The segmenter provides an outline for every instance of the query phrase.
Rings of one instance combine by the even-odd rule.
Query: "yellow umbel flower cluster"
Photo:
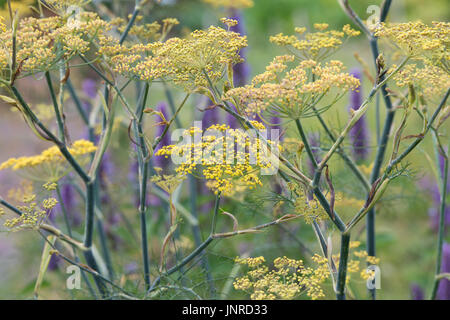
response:
[[[0,171],[9,168],[15,171],[19,170],[25,174],[23,175],[33,180],[44,181],[48,182],[49,181],[53,182],[58,180],[70,171],[70,166],[67,165],[65,159],[57,147],[55,146],[45,150],[41,154],[33,156],[27,156],[16,158],[11,158],[1,164],[0,165]],[[68,150],[76,159],[81,161],[84,160],[83,156],[96,151],[97,147],[92,142],[84,140],[76,140]]]
[[[77,54],[84,53],[88,51],[92,42],[103,35],[111,28],[109,24],[101,19],[94,13],[86,12],[81,12],[77,18],[76,23],[70,23],[66,18],[59,16],[54,16],[46,18],[37,18],[29,17],[20,21],[16,35],[16,64],[17,70],[13,70],[15,78],[24,77],[28,75],[50,70],[57,67],[58,62],[62,60],[67,62]],[[0,77],[9,80],[9,73],[12,62],[11,57],[13,38],[13,31],[10,29],[0,28]]]
[[[371,173],[373,169],[373,165],[375,164],[372,163],[368,165],[364,165],[364,164],[358,166],[358,167],[366,176],[370,176]]]
[[[0,171],[7,168],[11,168],[14,170],[18,170],[27,167],[34,167],[46,163],[58,162],[65,161],[59,149],[55,146],[43,151],[41,154],[35,156],[15,158],[10,159],[0,165]],[[78,156],[82,155],[96,151],[97,147],[93,145],[93,143],[89,141],[83,140],[78,140],[74,142],[72,147],[68,149],[70,153],[74,156]]]
[[[381,24],[375,31],[375,35],[379,37],[388,39],[391,41],[406,54],[414,58],[423,59],[427,62],[439,66],[447,72],[450,72],[450,55],[449,51],[450,37],[450,22],[433,22],[430,26],[420,21],[414,22]]]
[[[34,194],[34,190],[32,182],[27,180],[22,180],[19,187],[10,189],[8,192],[8,198],[14,200],[18,202],[23,200],[23,199],[31,196]]]
[[[26,229],[38,229],[45,220],[49,214],[52,209],[57,205],[58,201],[52,197],[43,199],[39,205],[36,200],[37,196],[34,194],[23,194],[22,203],[24,204],[16,207],[23,213],[19,217],[6,220],[3,225],[10,231],[14,232]]]
[[[6,24],[5,23],[4,24],[5,20],[1,15],[0,18],[0,32],[6,32],[7,28]]]
[[[187,91],[192,91],[200,87],[209,87],[209,80],[215,83],[222,79],[228,67],[242,61],[238,52],[248,44],[246,38],[236,33],[211,25],[207,30],[197,30],[191,33],[187,39],[171,38],[164,42],[155,42],[147,44],[140,44],[128,46],[115,44],[105,45],[101,48],[101,52],[105,55],[113,70],[127,77],[135,78],[145,81],[149,81],[160,78],[171,80],[176,84],[180,85]]]
[[[315,254],[312,259],[316,264],[317,268],[305,267],[302,260],[297,260],[284,257],[277,258],[273,261],[274,269],[270,270],[264,263],[265,261],[264,257],[250,258],[243,259],[237,258],[236,263],[248,266],[250,269],[245,276],[238,278],[234,281],[234,289],[249,292],[251,300],[273,300],[278,299],[287,300],[291,300],[304,293],[313,300],[324,297],[324,293],[321,285],[329,276],[328,264],[326,259]]]
[[[174,192],[185,178],[186,177],[182,174],[170,175],[160,174],[161,168],[155,168],[158,174],[152,177],[151,180],[154,183],[169,194],[170,195]]]
[[[358,199],[346,196],[341,192],[337,192],[335,196],[335,205],[344,208],[349,208],[347,207],[355,208],[359,209],[363,207],[365,203],[365,200]],[[330,194],[329,199],[331,196]]]
[[[210,4],[216,7],[222,7],[234,9],[241,9],[253,7],[254,3],[253,0],[203,0],[203,2]]]
[[[295,194],[294,207],[296,213],[304,218],[306,223],[310,224],[316,221],[327,220],[328,216],[326,212],[312,193],[310,197],[306,197],[306,191],[302,189],[302,187],[297,184],[289,183],[288,188]]]
[[[409,64],[393,76],[397,86],[402,87],[407,87],[411,85],[428,100],[436,101],[441,99],[441,95],[450,87],[450,74],[437,66],[425,64],[422,68],[415,64]]]
[[[356,89],[359,85],[359,80],[347,73],[343,73],[344,67],[342,62],[335,60],[322,64],[312,60],[306,60],[301,62],[296,66],[288,70],[287,63],[295,61],[295,57],[291,55],[276,56],[273,61],[267,66],[265,72],[254,77],[251,84],[229,90],[224,96],[225,100],[232,101],[235,105],[240,106],[248,113],[259,113],[266,109],[271,112],[275,113],[280,117],[284,117],[292,119],[309,116],[311,112],[311,107],[316,105],[325,95],[334,89],[336,90],[334,101],[336,101],[351,89]],[[314,74],[314,79],[310,76]]]
[[[347,38],[356,36],[360,34],[360,32],[352,29],[349,25],[345,25],[341,31],[335,30],[328,30],[328,24],[322,23],[314,24],[314,28],[319,31],[308,33],[306,33],[306,28],[300,27],[294,28],[298,36],[292,35],[288,36],[281,33],[274,36],[270,37],[270,41],[280,46],[286,47],[292,52],[302,59],[310,59],[318,61],[322,61],[328,57],[338,49],[339,49]]]
[[[155,156],[171,156],[178,165],[176,172],[183,175],[190,174],[200,168],[203,175],[209,181],[208,185],[216,194],[220,192],[228,196],[238,187],[252,188],[263,184],[258,174],[262,170],[272,168],[272,151],[268,149],[265,143],[251,133],[238,129],[232,129],[227,125],[212,125],[203,132],[201,128],[193,127],[185,131],[184,142],[177,145],[164,146],[156,152]],[[269,140],[272,150],[278,146]]]
[[[135,22],[129,31],[129,35],[135,36],[140,42],[145,43],[152,41],[161,41],[164,39],[174,26],[179,24],[179,21],[175,18],[169,18],[163,19],[160,23],[156,21],[150,23],[140,24],[144,17],[142,16],[137,16]],[[125,30],[129,22],[122,18],[117,17],[110,21],[111,25],[117,26],[117,31],[122,34]]]
[[[283,149],[289,156],[293,154],[295,155],[297,154],[301,154],[304,148],[304,143],[300,140],[296,138],[286,137],[283,141],[282,145]]]

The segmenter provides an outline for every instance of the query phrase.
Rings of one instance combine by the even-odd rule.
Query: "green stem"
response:
[[[79,114],[80,114],[81,118],[86,126],[89,126],[89,117],[85,110],[84,109],[80,100],[76,92],[70,79],[71,78],[67,79],[66,85],[73,100]]]
[[[86,186],[86,203],[85,216],[86,214],[85,220],[84,243],[85,247],[90,248],[92,247],[93,242],[94,220],[95,214],[94,216],[95,198],[94,192],[95,188],[93,183],[87,183]]]
[[[378,179],[385,155],[390,132],[394,121],[395,114],[391,99],[387,91],[386,85],[382,85],[381,92],[385,102],[387,113],[385,120],[384,127],[380,138],[378,142],[378,146],[373,168],[371,174],[370,182],[372,184]],[[367,251],[370,256],[376,256],[375,224],[375,208],[372,208],[367,215],[366,227],[367,247]],[[372,38],[370,41],[374,62],[379,54],[377,42],[377,38]],[[375,299],[375,288],[370,290],[373,299]]]
[[[310,160],[312,162],[315,169],[314,179],[312,184],[313,186],[313,191],[319,201],[329,215],[332,220],[333,220],[340,231],[345,231],[345,224],[338,215],[333,212],[331,212],[331,208],[328,202],[325,197],[320,190],[318,186],[318,181],[320,178],[320,170],[318,170],[317,163],[305,134],[302,127],[299,119],[296,119],[295,122],[300,135]]]
[[[344,232],[341,236],[341,241],[340,260],[339,264],[337,284],[336,293],[338,300],[345,300],[345,289],[347,269],[348,258],[349,254],[350,234]]]
[[[129,33],[129,32],[134,24],[138,15],[139,15],[141,8],[141,3],[142,3],[147,0],[140,0],[142,1],[136,0],[135,7],[130,19],[125,29],[120,38],[119,43],[122,44],[125,40]]]
[[[84,253],[85,258],[88,266],[98,272],[99,268],[92,251],[95,214],[94,216],[95,202],[95,189],[94,184],[95,183],[91,182],[86,184],[86,204],[84,240],[84,245],[87,249]],[[101,278],[97,276],[94,277],[95,282],[102,296],[103,297],[107,297],[108,291]]]
[[[56,188],[56,192],[59,204],[60,204],[61,210],[63,212],[64,220],[66,225],[67,233],[69,237],[73,238],[72,233],[71,223],[70,223],[66,207],[65,207],[59,186],[59,184]],[[85,271],[82,270],[81,274],[84,282],[85,282],[91,295],[95,298],[96,300],[97,296],[91,283],[86,275]],[[78,263],[80,262],[79,258],[76,252],[76,248],[73,244],[72,247],[75,261]]]
[[[138,121],[134,121],[135,136],[139,143],[138,159],[139,169],[139,210],[141,230],[141,245],[144,270],[144,277],[145,285],[147,292],[150,288],[151,283],[150,280],[150,267],[148,249],[147,220],[146,222],[147,206],[147,194],[148,172],[149,167],[148,162],[148,151],[145,140],[141,122],[143,111],[147,101],[149,89],[149,83],[146,83],[142,89],[137,108],[137,115]]]
[[[383,132],[381,136],[378,140],[378,146],[377,153],[371,175],[371,185],[378,179],[380,169],[384,158],[387,142],[394,118],[393,106],[385,84],[383,84],[381,90],[386,107],[388,112],[385,121]],[[349,5],[348,0],[340,0],[341,4],[344,10],[347,14],[361,29],[369,39],[375,68],[377,69],[376,63],[379,53],[377,39],[368,29],[362,21]],[[370,256],[375,256],[376,252],[375,225],[375,209],[372,207],[367,216],[366,226],[367,246],[367,251]],[[384,22],[386,20],[391,4],[391,0],[385,0],[382,5],[380,16],[380,22]],[[370,292],[373,299],[375,299],[375,289],[371,289]],[[377,112],[377,114],[377,124],[379,121]],[[382,76],[379,80],[383,80]]]

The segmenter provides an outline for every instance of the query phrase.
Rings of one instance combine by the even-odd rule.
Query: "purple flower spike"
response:
[[[125,274],[130,275],[130,274],[134,274],[139,272],[139,265],[135,262],[131,262],[127,264],[126,264],[124,268],[124,270]]]
[[[421,190],[431,196],[432,203],[428,211],[430,227],[433,231],[437,233],[439,228],[440,216],[441,192],[438,184],[433,178],[432,180],[429,176],[425,176],[419,180],[418,185]],[[450,226],[450,206],[446,205],[444,215],[444,227]],[[444,165],[443,164],[443,157],[439,155],[440,172],[443,176]],[[449,189],[450,190],[449,186],[447,186],[447,193]]]
[[[133,203],[135,207],[139,207],[140,203],[139,190],[139,183],[138,179],[139,173],[139,166],[138,161],[133,159],[130,164],[129,171],[127,176],[130,183],[132,187],[133,197]],[[136,151],[136,147],[134,144],[133,146]]]
[[[433,207],[428,210],[428,213],[430,221],[430,227],[433,231],[437,233],[439,229],[440,213],[440,209],[437,207]],[[445,208],[444,219],[444,226],[447,227],[450,225],[450,206],[446,206]]]
[[[99,170],[100,182],[102,186],[105,186],[106,182],[113,176],[115,170],[114,165],[111,158],[111,154],[109,152],[105,152],[104,157],[103,155],[102,161],[99,167]]]
[[[82,89],[88,98],[93,99],[97,96],[97,83],[95,80],[91,79],[87,79],[82,82]]]
[[[282,128],[281,126],[282,122],[281,118],[277,117],[278,116],[273,116],[271,119],[271,123],[274,125],[269,129],[274,130],[279,130],[278,133],[278,137],[281,142],[283,139],[282,132]],[[272,137],[272,134],[271,135]]]
[[[48,266],[48,270],[50,271],[54,271],[58,269],[60,262],[61,264],[61,259],[60,257],[56,255],[52,255],[49,262]]]
[[[424,300],[425,298],[423,289],[417,284],[412,284],[411,287],[411,296],[412,300]]]
[[[209,98],[205,97],[204,102],[201,104],[205,106],[204,107],[202,122],[203,129],[205,129],[210,126],[214,124],[218,124],[220,121],[220,117],[218,108],[216,107],[211,108],[213,105],[213,103]]]
[[[446,279],[441,279],[443,280],[440,280],[436,297],[439,300],[450,300],[450,280]],[[450,244],[448,243],[444,243],[443,248],[442,256],[441,273],[449,273],[450,271]]]
[[[245,61],[234,65],[233,70],[233,79],[235,87],[243,86],[247,84],[250,73],[250,68],[247,62]],[[233,9],[230,13],[231,17],[230,18],[235,20],[239,23],[237,25],[230,28],[231,31],[238,33],[241,35],[245,35],[246,34],[243,17],[240,11]],[[243,48],[240,52],[241,58],[246,59],[246,48]]]
[[[227,123],[232,129],[236,129],[239,128],[239,123],[237,119],[229,113],[227,113],[226,118]],[[235,111],[237,111],[236,110],[235,106],[231,104],[232,109]]]
[[[349,138],[352,144],[353,148],[353,156],[357,162],[361,162],[367,159],[369,155],[369,132],[365,117],[366,116],[362,116],[350,130],[349,134]],[[350,91],[350,101],[349,110],[358,110],[362,103],[362,89],[361,84],[357,89]],[[362,73],[358,69],[354,69],[350,74],[361,81],[362,79]]]
[[[424,177],[420,179],[419,184],[420,189],[422,190],[430,195],[434,204],[439,204],[440,202],[440,193],[438,184],[436,183],[434,179],[432,179],[428,176],[424,176]]]
[[[71,220],[73,226],[77,226],[81,225],[82,221],[82,218],[79,212],[79,210],[76,210],[76,201],[74,192],[74,188],[70,183],[66,183],[62,185],[61,190],[61,196],[68,216]]]
[[[246,60],[246,56],[247,48],[243,48],[240,52],[241,57],[244,61],[233,66],[233,81],[235,87],[241,87],[247,84],[250,76],[250,67]],[[231,19],[237,20],[238,24],[230,28],[231,31],[238,33],[243,36],[246,35],[245,27],[245,23],[241,12],[235,9],[231,9],[229,13]],[[226,121],[229,126],[234,129],[239,128],[239,121],[230,114],[228,112],[226,116]],[[234,106],[232,108],[236,110]]]

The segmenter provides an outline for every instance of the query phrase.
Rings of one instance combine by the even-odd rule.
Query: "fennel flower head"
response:
[[[25,156],[17,158],[11,158],[1,164],[0,165],[0,170],[10,168],[27,179],[35,181],[56,182],[70,172],[72,167],[69,164],[65,159],[59,149],[55,146],[45,150],[40,154],[32,156]],[[92,142],[84,140],[76,140],[68,150],[71,155],[81,164],[86,164],[89,160],[88,155],[98,149]]]
[[[349,138],[352,144],[352,148],[353,156],[357,162],[361,162],[367,159],[369,155],[370,151],[369,146],[370,142],[369,137],[369,129],[366,120],[365,116],[362,116],[355,124],[351,129],[349,133]],[[355,111],[359,109],[363,101],[362,94],[362,89],[361,85],[356,89],[350,91],[349,111],[354,110]],[[362,81],[362,72],[358,69],[353,69],[350,74],[354,77]]]
[[[189,174],[202,175],[207,181],[207,186],[217,194],[231,195],[238,191],[254,188],[263,184],[259,173],[272,169],[272,153],[260,138],[253,137],[248,133],[239,129],[232,129],[226,124],[216,124],[209,127],[204,131],[198,127],[192,127],[183,133],[183,143],[175,145],[164,146],[156,152],[155,156],[170,157],[178,164],[175,170],[178,175],[185,176]],[[262,131],[266,130],[263,124],[256,121],[251,122],[257,130]],[[273,150],[280,147],[275,141],[267,140]]]
[[[253,7],[254,3],[253,0],[203,0],[203,2],[213,5],[215,7],[222,7],[232,9],[243,9]]]

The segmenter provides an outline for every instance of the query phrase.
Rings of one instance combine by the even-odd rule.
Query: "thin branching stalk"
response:
[[[346,235],[350,236],[350,231],[356,224],[359,221],[369,212],[370,212],[385,190],[390,179],[389,176],[392,171],[410,152],[416,148],[419,143],[423,140],[425,136],[432,127],[435,120],[445,105],[450,94],[450,90],[449,88],[437,108],[431,117],[424,131],[396,158],[391,161],[384,171],[384,173],[380,180],[379,186],[374,195],[372,201],[363,208],[357,214],[348,225],[342,236]],[[440,259],[439,254],[443,253],[440,241],[443,241],[443,235],[439,233],[438,240],[438,264],[436,274],[440,274]],[[441,205],[440,228],[444,225],[443,210],[445,211],[445,200],[441,200]],[[339,272],[339,277],[341,282],[341,286],[345,286],[346,269]],[[343,253],[348,255],[348,250],[344,250],[341,245],[341,257],[340,268],[342,260],[346,263],[348,257],[342,257]],[[344,292],[344,288],[339,289],[339,279],[338,282],[338,298],[345,298]],[[373,290],[370,291],[372,299],[376,298],[375,297]],[[346,244],[346,239],[342,239],[342,243]],[[442,188],[445,193],[446,185]],[[448,170],[448,157],[446,163]],[[442,209],[442,203],[444,203],[444,209]]]
[[[301,119],[296,119],[295,122],[302,141],[303,141],[305,148],[306,151],[312,164],[314,169],[318,168],[317,167],[317,163],[313,153],[302,126],[300,120]]]
[[[170,127],[173,123],[182,109],[186,102],[190,96],[190,95],[188,92],[183,100],[175,112],[172,117],[166,125],[162,133],[155,141],[152,146],[153,151],[154,150],[162,140],[167,133]]]
[[[439,114],[445,105],[448,98],[450,94],[450,88],[447,92],[429,120],[427,126],[423,132],[399,155],[395,159],[391,160],[385,169],[382,177],[380,177],[377,187],[374,191],[374,195],[372,201],[366,204],[352,219],[347,226],[346,229],[347,232],[356,225],[356,223],[372,210],[376,202],[381,196],[385,189],[388,183],[391,179],[389,177],[391,173],[396,167],[399,164],[403,161],[405,157],[409,155],[425,137],[429,130],[433,128],[433,124]]]
[[[220,196],[220,192],[216,197],[210,234],[205,241],[198,246],[192,253],[187,256],[178,264],[165,272],[161,275],[155,280],[150,288],[147,292],[148,295],[160,282],[162,277],[166,277],[178,271],[195,258],[202,253],[205,248],[214,240],[214,236],[216,228],[217,218],[219,209],[221,194]]]
[[[90,181],[90,178],[75,159],[70,153],[67,148],[65,144],[60,141],[37,117],[25,101],[22,96],[17,89],[12,85],[10,88],[22,107],[26,113],[37,127],[43,131],[47,137],[46,138],[54,143],[58,147],[62,154],[84,182],[86,183]]]
[[[55,250],[57,255],[70,264],[74,265],[78,267],[83,271],[87,272],[93,275],[95,280],[96,278],[100,279],[104,282],[109,284],[113,287],[124,293],[130,297],[134,296],[121,287],[102,275],[94,269],[91,268],[71,259],[64,255],[60,253],[54,245],[50,243],[48,239],[41,233],[41,234],[47,243]],[[104,296],[105,299],[108,296]]]
[[[354,174],[361,183],[366,190],[369,191],[371,186],[369,182],[351,157],[350,158],[340,146],[337,151],[337,152],[341,157],[349,168]],[[332,143],[335,143],[336,139],[334,135],[331,131],[321,115],[313,105],[313,110],[316,116]]]
[[[318,165],[318,169],[322,170],[330,159],[331,157],[337,150],[347,135],[350,130],[356,123],[368,110],[369,104],[376,93],[382,86],[406,64],[410,57],[406,57],[388,76],[374,86],[365,100],[361,105],[358,110],[354,111],[352,117],[346,126],[338,137],[333,145],[323,158],[321,162]]]
[[[391,99],[388,93],[385,83],[381,88],[381,92],[386,106],[387,114],[385,119],[383,131],[381,135],[378,139],[378,146],[370,181],[372,185],[378,178],[385,154],[389,136],[394,120],[395,114]],[[368,38],[370,43],[375,68],[377,68],[377,63],[376,61],[379,56],[378,39],[374,35],[366,26],[350,6],[348,0],[339,0],[344,10],[347,14],[360,28],[364,32]],[[369,255],[374,256],[376,255],[375,239],[375,209],[372,207],[367,216],[366,226],[367,246],[367,251]],[[385,0],[382,5],[380,16],[380,22],[384,22],[388,15],[392,0]],[[373,299],[375,299],[375,289],[371,289],[370,292]],[[378,111],[377,113],[377,129],[379,124]]]
[[[324,209],[325,209],[331,219],[336,225],[341,232],[345,229],[345,225],[341,218],[336,214],[334,210],[330,205],[320,190],[318,185],[318,181],[320,178],[320,171],[318,165],[314,156],[312,150],[308,141],[301,125],[300,121],[297,119],[295,122],[300,136],[302,140],[308,155],[309,159],[313,164],[314,170],[314,179],[311,185],[314,193]]]
[[[67,210],[62,197],[59,185],[57,185],[56,190],[57,198],[60,205],[61,210],[63,214],[65,223],[66,224],[67,234],[72,238],[73,238],[72,233],[71,223],[70,222]],[[86,284],[88,288],[88,290],[94,299],[97,299],[97,296],[93,287],[86,274],[84,270],[82,270],[81,273],[83,280]],[[79,263],[80,262],[79,258],[77,254],[77,250],[76,246],[72,245],[73,254],[75,261],[75,262]]]

